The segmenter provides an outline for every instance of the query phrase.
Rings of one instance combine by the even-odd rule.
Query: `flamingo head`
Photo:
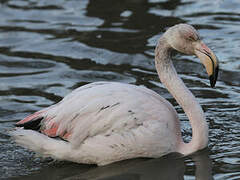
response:
[[[218,59],[211,49],[206,46],[200,38],[199,34],[196,29],[192,26],[187,24],[179,24],[170,28],[164,33],[164,37],[165,37],[169,45],[174,49],[185,54],[191,55],[195,55],[199,58],[201,62],[205,67],[210,80],[211,87],[214,87],[216,83],[218,75],[219,66]]]

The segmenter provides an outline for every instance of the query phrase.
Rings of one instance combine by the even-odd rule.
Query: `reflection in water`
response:
[[[207,149],[201,151],[196,153],[189,158],[176,158],[177,154],[168,155],[168,156],[157,159],[137,159],[127,160],[100,167],[84,165],[78,165],[71,163],[65,163],[65,165],[57,164],[52,165],[52,167],[48,167],[44,168],[40,174],[35,174],[34,177],[35,180],[45,179],[53,179],[76,180],[159,180],[180,180],[187,179],[189,175],[193,176],[197,180],[213,180],[212,171],[212,163],[209,157],[209,153]],[[185,162],[186,161],[196,168],[195,173],[189,171],[186,167]],[[26,176],[18,179],[31,179],[32,177]]]
[[[177,159],[169,157],[162,157],[164,158],[143,160],[139,159],[131,160],[115,163],[111,165],[100,167],[93,169],[81,174],[66,178],[65,180],[83,179],[90,180],[121,180],[125,179],[125,180],[129,179],[134,180],[154,180],[158,179],[165,180],[179,180],[184,179],[185,167],[184,160],[186,159],[182,158]],[[212,174],[212,166],[211,161],[206,150],[202,151],[195,154],[196,155],[191,155],[196,167],[196,172],[195,174],[196,180],[209,180],[213,179]]]
[[[208,151],[206,151],[201,153],[199,152],[192,156],[192,158],[195,164],[196,169],[195,172],[195,176],[196,180],[211,180],[213,179],[212,172],[212,161],[209,157]]]
[[[161,179],[165,180],[169,179],[170,180],[174,179],[177,180],[184,179],[184,172],[185,170],[184,159],[173,160],[169,159],[153,159],[149,160],[135,160],[125,161],[118,163],[106,166],[100,167],[79,175],[67,178],[65,180],[82,179],[95,180],[99,179],[104,180],[115,180],[113,179],[120,180],[124,179],[143,180],[152,180]]]

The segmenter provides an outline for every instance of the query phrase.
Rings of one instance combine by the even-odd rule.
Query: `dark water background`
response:
[[[197,1],[185,0],[55,0],[0,0],[0,7],[0,147],[0,177],[8,179],[75,179],[114,180],[189,179],[228,179],[235,180],[240,179],[240,38],[240,0],[217,0],[213,1],[201,0]],[[15,145],[9,138],[7,131],[14,127],[14,123],[37,110],[55,103],[72,90],[89,82],[102,81],[114,81],[142,85],[154,90],[167,99],[175,106],[182,121],[183,134],[188,140],[191,134],[191,130],[186,117],[181,109],[160,83],[154,67],[154,48],[157,40],[165,29],[177,23],[188,23],[194,25],[199,31],[203,39],[215,52],[220,60],[220,76],[215,89],[211,89],[204,69],[197,58],[177,54],[173,57],[175,66],[181,77],[198,99],[206,114],[210,128],[210,139],[209,148],[190,157],[183,159],[175,159],[170,157],[155,159],[138,159],[125,161],[102,167],[83,165],[67,162],[60,162],[36,157],[35,154]]]

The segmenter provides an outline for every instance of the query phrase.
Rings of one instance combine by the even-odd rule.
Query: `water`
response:
[[[240,29],[240,5],[238,0],[194,1],[186,0],[182,1],[178,0],[161,1],[157,0],[128,0],[124,1],[104,0],[9,0],[5,0],[0,2],[0,128],[0,172],[1,178],[22,179],[99,179],[103,180],[174,179],[240,179],[240,57]],[[182,122],[183,133],[186,139],[190,139],[191,131],[187,119],[182,110],[159,82],[153,61],[156,41],[165,29],[177,23],[185,22],[195,26],[208,46],[215,51],[221,62],[219,79],[215,89],[210,88],[205,71],[197,58],[178,54],[173,57],[175,66],[181,77],[198,99],[206,114],[210,130],[210,140],[208,148],[190,157],[177,159],[170,157],[155,159],[138,159],[125,161],[102,167],[83,165],[67,162],[61,162],[36,157],[34,153],[19,147],[10,140],[7,131],[15,126],[13,124],[27,115],[57,102],[74,89],[87,83],[103,80],[108,81],[114,81],[142,85],[154,90],[167,99],[174,105],[178,112]]]

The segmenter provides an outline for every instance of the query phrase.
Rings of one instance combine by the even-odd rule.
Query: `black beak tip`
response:
[[[214,80],[214,76],[212,74],[210,77],[209,75],[210,84],[213,89],[215,86],[216,81]]]
[[[214,88],[217,80],[218,76],[219,67],[217,66],[213,75],[209,76],[210,82],[211,87]]]

